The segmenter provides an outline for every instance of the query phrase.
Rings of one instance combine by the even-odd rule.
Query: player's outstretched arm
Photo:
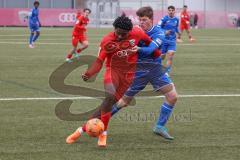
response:
[[[103,61],[101,59],[97,58],[95,62],[90,66],[92,67],[89,67],[87,71],[83,74],[82,73],[82,78],[85,82],[86,81],[92,77],[93,76],[100,72],[101,69],[103,65]]]
[[[157,49],[158,49],[159,45],[158,47],[158,43],[157,45],[153,40],[149,45],[150,46],[144,47],[138,47],[138,51],[144,54],[150,55],[151,54]]]
[[[82,79],[85,81],[86,81],[93,76],[100,72],[100,71],[107,56],[107,54],[103,46],[104,46],[105,42],[104,44],[105,41],[103,40],[100,45],[99,50],[98,56],[94,63],[90,66],[92,67],[89,67],[87,71],[82,75]]]

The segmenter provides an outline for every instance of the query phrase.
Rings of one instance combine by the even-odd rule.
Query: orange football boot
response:
[[[71,144],[77,141],[78,138],[80,138],[81,134],[79,130],[80,128],[77,129],[77,130],[66,138],[66,142],[67,144]]]
[[[107,146],[106,141],[107,143],[107,136],[106,132],[103,132],[98,138],[98,146],[101,147],[106,147]]]

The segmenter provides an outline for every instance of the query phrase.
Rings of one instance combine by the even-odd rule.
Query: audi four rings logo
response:
[[[59,16],[59,21],[63,23],[71,23],[76,21],[76,13],[60,13]]]
[[[117,54],[119,57],[124,57],[129,55],[128,51],[126,50],[120,50],[122,51],[118,51]]]

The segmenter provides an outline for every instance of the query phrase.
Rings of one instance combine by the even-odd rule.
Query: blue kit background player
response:
[[[34,48],[34,47],[33,43],[37,40],[40,34],[40,28],[41,24],[39,20],[39,10],[38,8],[40,4],[38,1],[35,1],[33,5],[34,5],[34,7],[31,11],[29,17],[29,26],[30,30],[31,34],[30,32],[29,42],[29,46],[30,48]]]
[[[167,55],[167,64],[166,66],[168,70],[169,73],[171,70],[172,65],[173,61],[174,54],[176,51],[176,35],[177,33],[179,38],[181,35],[179,31],[179,20],[175,15],[175,7],[173,6],[169,6],[168,9],[168,15],[164,16],[160,21],[158,24],[161,28],[165,30],[166,37],[166,41],[163,43],[162,48],[163,57],[162,55],[163,60]]]
[[[139,47],[138,52],[139,50],[138,62],[136,71],[135,78],[132,84],[121,99],[114,105],[112,111],[112,115],[119,111],[122,108],[127,106],[131,101],[136,94],[145,88],[148,83],[152,85],[155,91],[160,93],[164,95],[165,99],[162,105],[161,104],[161,109],[159,117],[157,122],[153,130],[157,134],[162,136],[167,139],[174,139],[169,134],[165,126],[170,116],[177,101],[177,93],[174,84],[166,72],[165,74],[161,62],[161,58],[155,56],[153,51],[156,49],[161,49],[161,45],[165,40],[165,35],[164,31],[158,26],[153,26],[153,11],[151,7],[142,7],[136,12],[139,18],[140,26],[152,39],[152,41],[148,47]]]

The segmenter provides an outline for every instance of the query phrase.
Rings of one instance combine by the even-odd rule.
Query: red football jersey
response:
[[[73,35],[80,35],[84,33],[85,31],[86,33],[86,27],[89,22],[89,19],[88,18],[83,16],[83,15],[79,16],[78,15],[77,19],[76,23],[75,23],[73,31]]]
[[[190,18],[190,17],[188,13],[189,12],[183,12],[185,11],[181,12],[180,16],[181,22],[181,24],[186,25],[187,24],[188,26]]]
[[[150,37],[139,27],[138,26],[134,26],[132,30],[129,33],[128,39],[118,42],[116,36],[114,32],[110,32],[107,36],[104,37],[100,45],[100,48],[98,58],[102,60],[103,62],[106,58],[106,67],[108,67],[120,69],[127,69],[126,65],[127,66],[136,63],[138,57],[137,53],[128,52],[128,50],[132,48],[137,45],[138,45],[139,41],[143,40],[146,44],[148,44],[152,41]]]
[[[114,32],[111,32],[102,39],[97,60],[90,68],[87,72],[88,75],[93,75],[100,71],[101,67],[100,63],[106,60],[106,68],[112,70],[118,70],[120,74],[121,73],[126,73],[130,71],[131,69],[134,73],[135,72],[135,68],[138,57],[137,51],[136,53],[129,52],[129,50],[138,44],[140,40],[144,41],[147,45],[151,43],[151,39],[140,27],[136,26],[130,31],[127,39],[122,41],[118,41],[116,36]]]

